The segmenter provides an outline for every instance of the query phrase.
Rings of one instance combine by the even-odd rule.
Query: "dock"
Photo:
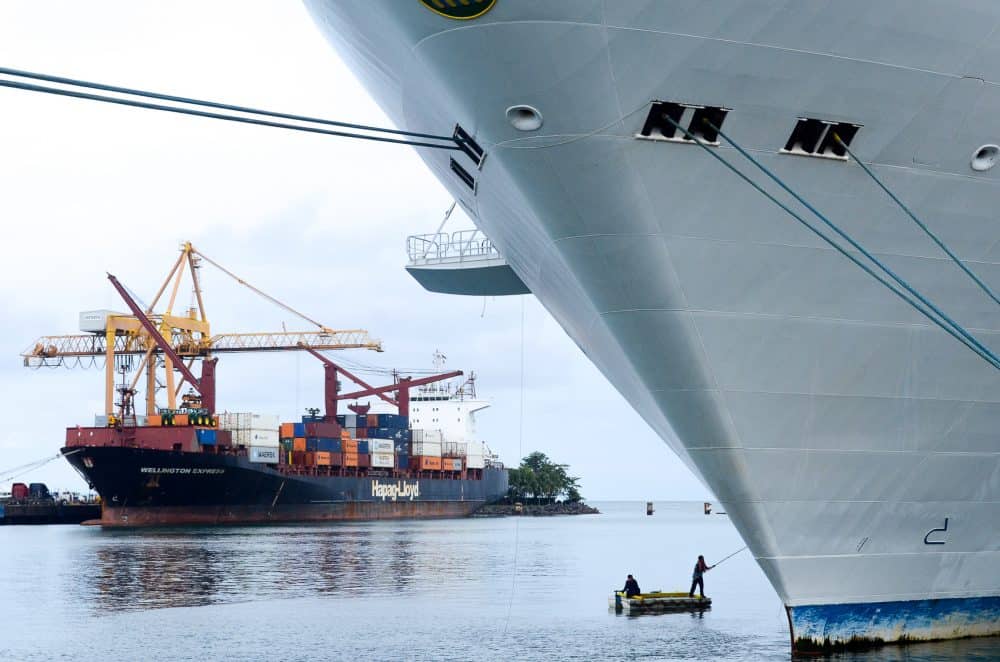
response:
[[[700,611],[710,608],[712,603],[711,598],[691,597],[685,592],[665,592],[657,591],[636,595],[630,598],[626,597],[623,591],[615,591],[609,598],[609,610],[627,615],[652,614],[691,611]]]

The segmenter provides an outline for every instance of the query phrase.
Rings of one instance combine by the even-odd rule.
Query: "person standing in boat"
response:
[[[623,591],[628,599],[641,593],[638,583],[631,574],[628,574]]]
[[[692,583],[689,593],[689,597],[693,597],[696,585],[699,589],[700,597],[704,599],[704,587],[703,574],[715,566],[708,566],[705,561],[703,555],[699,555],[693,572]]]

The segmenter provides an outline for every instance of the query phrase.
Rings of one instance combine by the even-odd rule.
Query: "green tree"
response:
[[[509,470],[509,497],[514,500],[527,501],[535,503],[552,503],[562,495],[569,501],[582,501],[577,477],[568,476],[567,465],[554,463],[543,453],[536,451],[523,458],[520,467]]]

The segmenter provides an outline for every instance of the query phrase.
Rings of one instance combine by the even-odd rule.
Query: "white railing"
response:
[[[478,229],[420,235],[412,235],[407,238],[407,252],[410,264],[419,264],[433,262],[459,262],[470,260],[501,259],[501,255],[490,240]]]

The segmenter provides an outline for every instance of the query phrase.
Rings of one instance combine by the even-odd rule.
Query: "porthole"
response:
[[[506,115],[508,120],[514,128],[523,131],[534,131],[539,129],[543,123],[542,115],[536,108],[526,105],[518,105],[509,107],[506,111]]]
[[[993,168],[1000,159],[1000,146],[993,144],[988,144],[978,148],[973,155],[970,163],[972,170],[980,172],[987,171]]]

